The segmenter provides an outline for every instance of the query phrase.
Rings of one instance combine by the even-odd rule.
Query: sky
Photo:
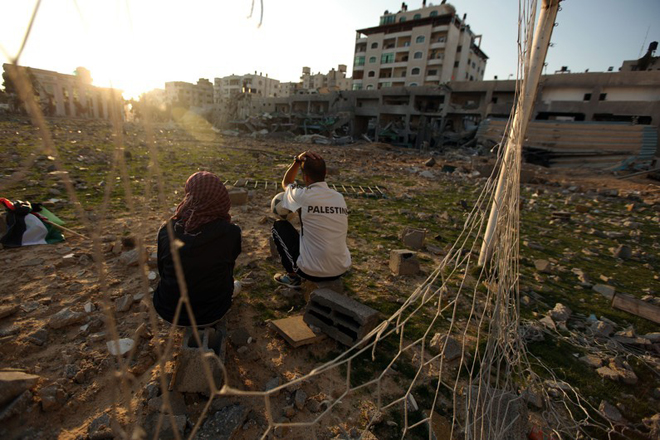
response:
[[[71,74],[79,65],[91,70],[95,85],[122,88],[125,98],[138,97],[140,93],[155,88],[164,88],[165,81],[185,81],[259,72],[281,81],[299,81],[303,65],[310,67],[313,73],[326,71],[345,63],[351,75],[356,29],[377,26],[384,11],[399,11],[401,0],[254,0],[253,17],[248,19],[253,0],[43,0],[19,64]],[[571,72],[604,71],[612,65],[616,71],[624,60],[636,59],[645,53],[650,41],[660,41],[660,0],[563,0],[554,30],[545,73],[551,73],[566,65]],[[516,73],[519,5],[529,0],[449,0],[460,16],[467,14],[466,22],[475,34],[482,35],[481,49],[489,56],[484,79],[507,78]],[[0,62],[7,62],[18,52],[36,0],[0,0]],[[421,7],[421,0],[407,1],[409,11]],[[263,24],[258,24],[263,1]]]

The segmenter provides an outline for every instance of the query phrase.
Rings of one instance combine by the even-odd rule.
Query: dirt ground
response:
[[[93,243],[69,233],[63,243],[1,250],[0,306],[13,310],[0,319],[0,368],[20,370],[40,377],[31,390],[31,398],[15,415],[1,422],[0,437],[8,439],[71,439],[104,438],[100,431],[92,433],[91,423],[106,413],[111,414],[122,428],[135,433],[134,438],[141,438],[146,434],[135,427],[141,425],[149,434],[154,432],[145,420],[154,412],[149,406],[150,384],[156,383],[161,372],[157,358],[157,346],[167,341],[170,327],[160,320],[155,330],[150,324],[149,294],[145,293],[141,268],[126,265],[120,257],[132,247],[127,237],[143,239],[149,259],[143,275],[156,271],[154,259],[156,233],[164,218],[156,213],[137,220],[128,213],[114,213],[109,220],[97,225],[106,277],[104,289],[99,284]],[[278,263],[271,257],[268,239],[272,216],[269,212],[270,200],[276,191],[251,189],[248,205],[231,208],[232,218],[243,230],[243,251],[237,262],[237,278],[243,280],[243,287],[228,315],[227,326],[230,336],[226,356],[226,366],[230,387],[247,391],[263,391],[272,379],[285,383],[306,374],[346,348],[329,338],[308,346],[293,348],[269,326],[263,310],[253,302],[255,291],[263,298],[264,289],[270,289],[269,305],[287,317],[304,312],[305,302],[302,294],[275,287],[271,280]],[[339,169],[339,176],[329,176],[329,181],[357,179],[365,173],[376,172],[391,177],[384,185],[390,197],[400,197],[415,190],[398,178],[413,165],[423,170],[428,154],[397,150],[385,145],[360,143],[352,146],[314,146]],[[272,403],[274,421],[306,422],[318,417],[325,400],[341,394],[345,377],[340,367],[281,392]],[[655,197],[660,194],[658,183],[642,177],[620,181],[610,173],[587,170],[550,170],[530,166],[539,181],[578,186],[581,190],[609,188]],[[352,427],[360,425],[360,419],[373,414],[367,391],[340,405],[315,428],[317,435],[327,438],[350,435]],[[238,402],[250,411],[233,439],[258,439],[268,426],[263,397],[241,397],[216,397],[210,407],[211,413]],[[130,376],[128,390],[121,394],[116,375],[117,359],[110,354],[106,345],[109,335],[107,316],[113,316],[119,338],[134,338],[136,345],[126,359]],[[424,277],[399,281],[386,274],[388,270],[384,259],[366,258],[355,262],[356,270],[380,275],[388,283],[404,283],[411,287]],[[187,434],[196,422],[208,401],[203,395],[184,395]],[[65,308],[81,315],[70,324],[55,329],[49,324],[54,314]],[[165,360],[166,378],[171,375],[183,332],[176,328],[172,342],[173,354]],[[284,155],[308,146],[269,140],[266,146]],[[310,438],[308,427],[290,430],[279,430],[276,435],[283,438]],[[460,156],[437,156],[436,169],[444,162],[469,168],[470,163]],[[263,142],[236,139],[227,145],[266,148]],[[383,384],[393,395],[400,391],[400,381],[385,377]],[[127,295],[135,295],[126,311],[117,311],[116,303]],[[243,329],[251,339],[248,343],[232,340],[233,331]],[[294,400],[298,389],[302,389],[307,397],[304,407],[296,408]],[[419,179],[419,190],[440,185],[440,181]],[[46,398],[43,390],[54,385],[55,399]],[[359,209],[359,199],[349,199],[350,210]],[[351,248],[365,244],[352,238],[348,243]],[[366,285],[349,285],[351,291],[367,289]],[[440,258],[428,253],[430,264]],[[148,280],[150,289],[156,286],[157,279]],[[279,165],[276,174],[284,171]]]

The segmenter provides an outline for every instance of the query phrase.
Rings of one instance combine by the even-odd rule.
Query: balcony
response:
[[[446,46],[446,42],[432,42],[430,45],[430,49],[444,49]]]
[[[368,39],[367,37],[363,37],[361,38],[357,38],[355,43],[356,45],[359,44],[363,43],[366,44]]]
[[[437,74],[433,75],[428,75],[425,77],[425,81],[438,81],[440,80],[440,76]]]
[[[432,32],[440,32],[444,31],[445,32],[449,30],[449,25],[441,25],[432,28]]]
[[[427,62],[428,65],[440,65],[443,63],[443,59],[429,59]]]

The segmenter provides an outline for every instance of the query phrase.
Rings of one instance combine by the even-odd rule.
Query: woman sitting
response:
[[[176,275],[171,246],[177,247],[182,267],[195,325],[202,326],[214,324],[224,316],[231,306],[234,287],[233,272],[236,259],[241,251],[241,229],[231,222],[229,211],[231,204],[227,190],[221,180],[213,173],[202,171],[191,175],[186,182],[184,200],[178,205],[175,215],[161,227],[158,233],[158,268],[160,280],[153,296],[153,303],[156,311],[163,319],[171,323],[183,326],[193,325],[193,321],[183,303],[177,322],[174,322],[176,309],[180,299],[180,288]],[[173,227],[174,235],[172,244],[168,232],[168,222]]]

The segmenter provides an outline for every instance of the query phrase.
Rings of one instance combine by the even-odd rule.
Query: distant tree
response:
[[[2,76],[3,78],[3,85],[6,96],[7,95],[10,106],[10,111],[25,115],[27,112],[24,104],[19,97],[16,86],[10,77],[7,71],[4,71]],[[41,101],[40,97],[41,85],[29,67],[24,69],[32,86],[33,93],[37,101]]]

